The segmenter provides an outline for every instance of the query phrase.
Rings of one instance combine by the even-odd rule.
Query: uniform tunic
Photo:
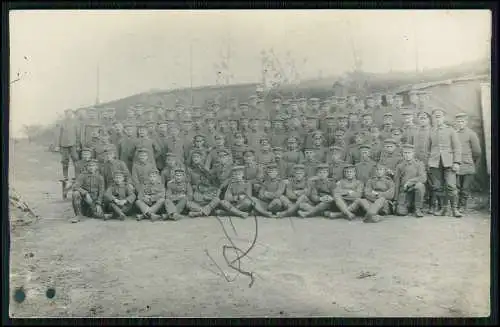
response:
[[[384,140],[392,137],[392,133],[393,125],[391,124],[383,124],[381,128],[380,133],[382,140]]]
[[[114,183],[113,178],[114,173],[118,171],[120,171],[124,173],[125,180],[126,182],[130,182],[130,174],[128,170],[127,166],[123,161],[115,159],[115,160],[108,161],[103,163],[100,168],[100,172],[104,179],[105,183],[105,187],[106,189],[111,185]]]
[[[242,195],[246,195],[250,198],[252,195],[252,186],[250,182],[244,181],[240,181],[242,182],[230,182],[225,193],[224,199],[232,203],[240,201],[236,198]]]
[[[362,196],[364,186],[362,182],[356,179],[349,180],[345,179],[341,179],[341,180],[337,182],[334,192],[335,196],[341,196],[344,200],[348,200],[352,201],[357,199]],[[354,193],[347,194],[348,191],[352,191]]]
[[[136,198],[135,193],[135,189],[131,184],[125,183],[122,185],[118,185],[114,183],[108,187],[104,196],[104,199],[108,202],[112,203],[116,200],[127,200],[128,204],[133,204]]]
[[[136,139],[133,137],[125,136],[121,141],[117,148],[117,150],[118,158],[122,161],[126,163],[128,168],[129,172],[131,172],[133,164],[134,157],[136,149]]]
[[[461,154],[461,147],[460,140],[455,130],[450,127],[444,125],[442,126],[433,127],[431,130],[429,141],[430,154],[428,164],[429,167],[434,168],[440,168],[440,161],[442,160],[443,168],[451,167],[453,163],[460,163],[462,155]]]
[[[395,179],[395,184],[396,194],[399,194],[400,192],[404,192],[403,187],[405,183],[410,182],[416,182],[424,184],[427,180],[427,176],[425,168],[423,163],[418,160],[414,159],[410,161],[403,161],[397,166],[394,181]]]
[[[219,148],[212,148],[208,153],[205,160],[205,167],[208,169],[212,169],[212,168],[220,163],[220,158],[218,152],[219,151],[225,149],[227,150],[227,148],[223,147]]]
[[[168,143],[168,136],[166,135],[158,134],[155,140],[154,147],[155,156],[156,164],[157,168],[161,171],[164,167],[165,163],[165,155],[169,152]]]
[[[105,193],[104,181],[103,177],[98,173],[93,174],[86,172],[84,172],[77,177],[73,186],[73,190],[83,193],[85,190],[89,194],[91,198],[96,204],[101,205],[103,201],[104,191]]]
[[[167,145],[170,153],[173,153],[177,155],[179,159],[184,160],[184,141],[180,135],[174,136],[175,135],[170,135],[167,139]]]
[[[261,166],[265,166],[276,161],[275,160],[274,152],[270,151],[266,152],[260,151],[258,152],[257,153],[257,161]]]
[[[337,182],[343,179],[343,174],[344,168],[349,164],[345,161],[331,161],[329,165],[330,166],[329,173],[334,182]]]
[[[59,147],[65,147],[80,146],[81,141],[80,136],[80,132],[78,124],[75,120],[71,119],[66,119],[62,121],[60,128],[59,141]]]
[[[110,147],[114,148],[114,152],[117,153],[117,151],[116,146],[110,143],[103,143],[101,142],[97,144],[95,149],[96,157],[96,158],[101,165],[103,164],[105,159],[104,157],[106,153],[106,148]]]
[[[335,188],[335,182],[331,179],[327,179],[311,178],[309,184],[309,199],[314,203],[319,203],[321,197],[326,195],[331,196],[333,195]]]
[[[149,182],[142,184],[138,187],[138,194],[137,199],[145,203],[150,206],[160,200],[164,199],[166,194],[164,185],[160,182],[153,183]]]
[[[240,145],[242,146],[233,145],[231,148],[232,155],[233,161],[235,165],[243,165],[244,159],[243,161],[244,152],[250,149],[247,145]]]
[[[370,178],[373,174],[373,171],[376,164],[376,162],[372,160],[369,160],[365,161],[360,161],[360,162],[356,164],[356,173],[357,179],[364,183],[366,183]]]
[[[286,187],[285,193],[286,197],[290,200],[295,201],[302,195],[309,196],[310,189],[310,186],[307,179],[305,178],[298,182],[295,178],[291,178],[289,182]]]
[[[136,139],[136,149],[142,148],[146,148],[148,153],[148,161],[155,165],[156,166],[155,156],[154,145],[155,141],[149,138],[150,137],[146,137],[142,138],[140,137]],[[137,157],[138,153],[137,150],[134,155],[134,162],[137,161]]]
[[[262,186],[259,192],[259,199],[264,201],[265,202],[269,202],[277,198],[278,198],[284,194],[286,187],[286,185],[284,181],[280,179],[272,180],[266,179],[262,184]]]
[[[420,127],[417,131],[415,139],[415,158],[421,161],[426,165],[428,164],[429,154],[429,143],[430,139],[431,127],[427,126],[428,127]]]
[[[148,176],[150,171],[156,169],[156,168],[152,163],[148,162],[144,163],[138,161],[134,163],[131,174],[131,180],[133,185],[137,190],[140,185],[145,184],[148,180]]]
[[[320,146],[321,147],[316,147],[313,149],[314,157],[317,162],[325,163],[327,161],[328,153],[328,149],[324,147]]]
[[[292,170],[294,165],[297,164],[301,164],[305,161],[304,155],[301,151],[297,150],[295,151],[288,151],[284,152],[282,160],[286,163],[286,170],[285,172],[286,176],[291,176]]]
[[[364,197],[371,202],[375,202],[378,198],[383,198],[387,200],[393,200],[395,193],[395,185],[391,178],[385,177],[372,177],[366,182],[364,192]],[[379,197],[375,197],[372,193],[374,191],[379,193]]]
[[[458,175],[462,175],[475,174],[476,170],[475,163],[479,160],[481,153],[481,148],[478,136],[474,131],[467,127],[463,129],[457,131],[458,137],[460,141],[461,147],[461,164],[459,170]]]
[[[186,197],[187,200],[191,200],[193,195],[193,191],[191,186],[189,182],[186,180],[179,182],[178,182],[174,180],[170,180],[167,184],[166,197],[166,199],[173,201],[176,201],[184,197]]]
[[[383,165],[393,173],[395,173],[396,169],[397,166],[402,159],[401,152],[397,149],[392,153],[390,153],[386,151],[382,151],[380,157],[379,163],[383,164]]]
[[[416,143],[417,135],[419,131],[418,127],[414,125],[403,125],[402,128],[403,131],[402,136],[402,141],[403,143],[415,145]]]
[[[317,165],[321,163],[323,163],[313,158],[312,159],[312,160],[305,159],[303,163],[305,167],[305,170],[304,168],[306,178],[310,178],[315,176],[316,175]]]

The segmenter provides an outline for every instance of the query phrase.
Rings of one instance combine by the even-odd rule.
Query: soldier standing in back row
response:
[[[459,209],[467,210],[467,202],[470,196],[470,187],[475,175],[477,164],[481,155],[481,149],[479,139],[476,133],[467,126],[468,118],[467,114],[463,113],[456,114],[456,125],[458,137],[461,145],[461,156],[462,154],[461,164],[457,175],[457,183],[459,195]]]
[[[433,109],[433,114],[436,125],[432,127],[429,142],[429,150],[430,154],[428,163],[431,188],[433,193],[431,195],[431,203],[433,203],[437,197],[441,198],[442,209],[439,213],[435,209],[436,215],[447,215],[448,211],[448,202],[451,202],[452,212],[453,216],[459,218],[463,216],[458,210],[458,197],[456,183],[456,173],[460,170],[461,156],[461,147],[460,140],[455,130],[444,123],[444,110],[440,109]]]
[[[65,110],[65,118],[61,124],[59,136],[59,146],[61,154],[61,160],[63,172],[63,179],[64,183],[68,181],[69,160],[71,156],[71,159],[76,171],[75,165],[78,160],[78,153],[81,147],[80,132],[77,123],[74,118],[71,110]]]

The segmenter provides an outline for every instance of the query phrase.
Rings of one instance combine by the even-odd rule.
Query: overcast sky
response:
[[[307,64],[299,66],[302,77],[316,78],[321,70],[323,76],[340,74],[353,69],[352,37],[358,56],[362,59],[364,70],[372,72],[386,72],[390,70],[415,70],[416,54],[414,45],[418,44],[418,62],[420,68],[435,68],[483,58],[489,55],[491,20],[489,11],[349,11],[345,10],[291,11],[105,11],[31,11],[10,12],[10,37],[11,81],[18,71],[27,73],[24,79],[11,86],[11,133],[18,135],[23,124],[51,123],[64,109],[90,105],[96,100],[96,66],[100,66],[100,102],[112,100],[157,88],[190,87],[190,41],[192,41],[193,86],[215,84],[214,65],[230,39],[231,59],[230,66],[235,82],[258,82],[260,78],[260,51],[274,46],[277,57],[282,57],[288,50],[298,62],[307,57]]]

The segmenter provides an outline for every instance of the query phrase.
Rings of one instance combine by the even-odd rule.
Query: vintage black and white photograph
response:
[[[10,255],[9,310],[10,318],[87,317],[482,317],[490,316],[491,11],[485,10],[18,10],[9,12],[10,61],[9,186]]]

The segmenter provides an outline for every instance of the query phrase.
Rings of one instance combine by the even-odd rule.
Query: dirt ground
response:
[[[41,218],[34,224],[14,228],[11,234],[10,270],[10,317],[58,317],[171,316],[175,317],[312,316],[362,317],[389,316],[480,317],[489,315],[490,263],[490,216],[486,213],[472,213],[461,219],[446,217],[392,217],[378,224],[365,224],[360,221],[332,221],[319,218],[278,220],[258,218],[258,244],[241,263],[241,268],[257,275],[253,286],[249,288],[249,278],[239,274],[234,282],[226,282],[207,255],[206,250],[231,278],[237,274],[225,265],[221,248],[227,241],[216,218],[200,218],[175,222],[102,221],[89,219],[77,224],[68,223],[72,211],[70,202],[60,200],[60,156],[35,145],[11,144],[9,181]],[[253,219],[232,219],[237,237],[229,224],[229,218],[222,218],[236,244],[245,250],[250,244],[255,230]],[[12,299],[15,290],[22,287],[27,297],[19,304]],[[45,295],[48,288],[56,290],[52,300]]]

